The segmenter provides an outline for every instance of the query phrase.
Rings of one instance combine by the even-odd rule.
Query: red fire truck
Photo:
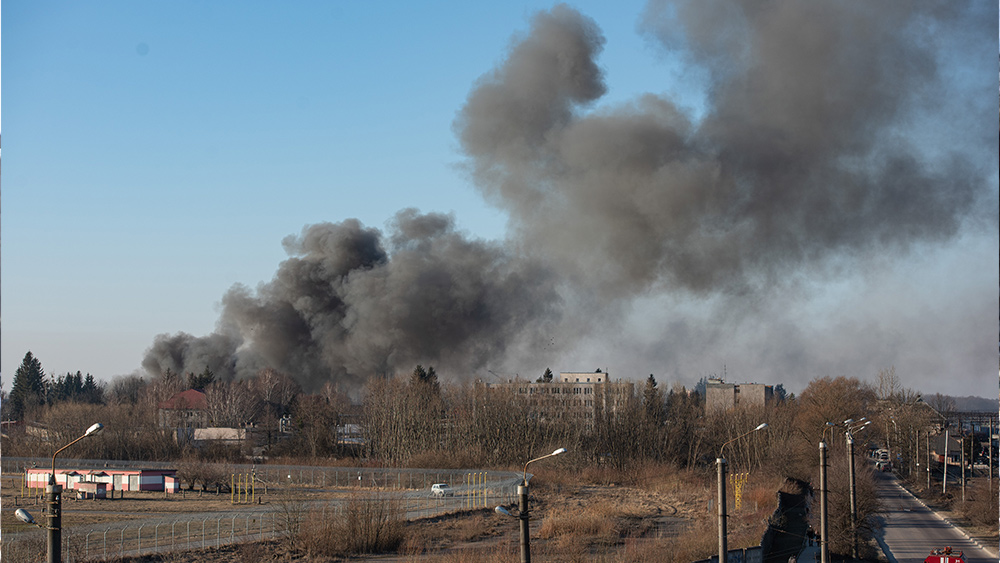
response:
[[[954,552],[950,546],[940,549],[932,550],[929,556],[925,558],[924,563],[965,563],[963,551]]]

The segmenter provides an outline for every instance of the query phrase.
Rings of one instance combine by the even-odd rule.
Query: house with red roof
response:
[[[170,428],[184,431],[184,434],[193,434],[193,429],[207,427],[209,421],[206,396],[205,392],[195,389],[191,389],[178,393],[159,404],[158,413],[159,424],[161,428]]]

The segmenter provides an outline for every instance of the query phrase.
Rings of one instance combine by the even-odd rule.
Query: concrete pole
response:
[[[718,510],[718,531],[719,563],[726,563],[728,551],[727,538],[726,503],[727,505],[726,492],[726,460],[720,456],[717,460]]]
[[[950,438],[948,429],[946,429],[945,436],[944,445],[943,468],[942,491],[942,495],[946,495],[947,485],[947,471],[949,456],[949,440]]]
[[[961,457],[960,455],[961,463],[961,482],[962,500],[964,504],[966,497],[966,463],[965,458],[964,435],[964,430],[961,435],[960,443]]]
[[[828,529],[827,482],[827,445],[824,440],[819,443],[820,459],[820,523],[821,545],[821,563],[829,563],[828,537]]]
[[[927,490],[930,491],[931,483],[931,456],[929,446],[929,441],[930,431],[928,430],[925,437],[926,443],[926,463],[927,485]]]
[[[847,442],[849,453],[849,470],[850,504],[850,520],[852,539],[852,558],[858,559],[857,540],[857,514],[854,459],[854,442],[852,434],[847,433]]]
[[[47,563],[61,563],[61,496],[62,486],[55,483],[53,475],[46,490],[47,517],[49,521],[47,532]]]
[[[518,486],[519,508],[520,530],[520,557],[521,563],[530,563],[531,559],[530,554],[529,515],[528,492],[529,492],[528,485],[525,483]]]
[[[992,484],[991,483],[992,477],[992,461],[993,451],[992,447],[993,427],[992,416],[989,420],[988,441],[988,483]],[[992,490],[991,486],[989,490]]]

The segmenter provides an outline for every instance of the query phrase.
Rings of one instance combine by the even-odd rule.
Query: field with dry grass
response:
[[[716,525],[714,508],[710,504],[714,494],[714,472],[679,470],[665,465],[645,465],[625,472],[599,467],[575,471],[557,468],[539,468],[531,484],[531,550],[538,560],[561,562],[593,561],[610,563],[666,561],[688,562],[710,556],[716,548]],[[258,542],[216,549],[121,559],[128,562],[265,561],[325,562],[345,559],[413,563],[515,562],[519,559],[518,521],[483,509],[409,522],[391,519],[385,505],[360,505],[346,513],[356,515],[351,518],[309,518],[298,534],[279,541]],[[94,518],[103,510],[107,519],[144,518],[154,514],[222,510],[229,506],[226,495],[187,493],[184,498],[142,498],[107,501],[72,501],[66,508],[67,518]],[[742,509],[731,513],[729,540],[731,548],[757,545],[764,530],[764,523],[775,507],[775,492],[780,484],[764,474],[752,476],[743,491]],[[10,521],[5,512],[3,525],[6,532]]]

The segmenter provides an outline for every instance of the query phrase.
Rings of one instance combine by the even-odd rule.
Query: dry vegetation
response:
[[[650,463],[628,472],[605,468],[581,472],[559,467],[540,468],[532,482],[532,553],[540,560],[562,562],[585,561],[611,562],[675,561],[687,563],[710,555],[715,548],[715,520],[708,503],[713,494],[713,477],[709,473]],[[406,523],[402,521],[391,497],[380,499],[350,498],[343,517],[318,518],[299,503],[288,503],[289,520],[295,522],[281,541],[259,542],[209,550],[118,560],[123,562],[266,561],[292,561],[304,563],[364,559],[366,554],[380,561],[435,563],[518,561],[518,521],[482,509]],[[744,510],[732,514],[730,546],[757,545],[763,532],[763,523],[774,508],[774,492],[778,484],[762,472],[755,474],[745,491]],[[163,501],[163,497],[109,502],[103,506],[123,506],[167,509],[168,505],[200,502],[196,493],[183,501]],[[32,561],[42,549],[41,545],[19,545],[24,554],[4,553],[4,561]],[[67,514],[89,501],[74,502]]]
[[[371,380],[361,405],[352,405],[331,386],[314,395],[302,393],[290,377],[267,370],[248,382],[211,382],[207,392],[209,409],[220,419],[255,420],[258,443],[235,448],[199,449],[177,443],[158,423],[155,406],[185,386],[183,378],[123,379],[106,389],[101,404],[54,402],[29,409],[28,414],[48,436],[15,428],[2,443],[7,455],[44,455],[80,433],[80,420],[103,420],[108,430],[73,449],[81,457],[132,460],[175,459],[185,486],[211,490],[229,473],[224,464],[245,461],[249,451],[263,449],[273,463],[355,466],[368,463],[391,467],[416,467],[520,469],[520,462],[557,447],[567,447],[568,453],[532,467],[533,549],[549,560],[662,560],[666,552],[679,562],[708,557],[715,549],[715,520],[708,506],[714,492],[714,460],[722,445],[765,421],[769,428],[732,442],[725,452],[731,472],[750,472],[742,510],[733,514],[729,533],[732,548],[756,545],[775,506],[775,492],[785,478],[816,482],[817,443],[831,421],[868,417],[875,422],[864,439],[889,438],[905,458],[920,451],[917,430],[927,426],[927,411],[913,407],[914,392],[902,388],[892,369],[879,374],[877,387],[846,377],[816,379],[798,396],[763,407],[744,405],[725,411],[706,411],[702,396],[678,386],[664,391],[651,376],[631,398],[613,410],[596,412],[586,425],[570,419],[533,416],[529,398],[472,384],[440,384],[431,370],[416,369],[410,377]],[[516,552],[517,523],[490,513],[472,512],[460,516],[408,524],[400,522],[388,500],[373,506],[355,502],[342,522],[310,519],[302,499],[267,497],[282,514],[286,536],[277,559],[340,557],[387,551],[399,560],[460,561],[467,557],[499,561]],[[188,491],[181,497],[76,502],[67,512],[67,527],[85,515],[91,522],[225,509],[227,498]],[[831,547],[842,554],[847,547],[847,455],[840,429],[829,443]],[[863,535],[875,533],[879,506],[869,469],[858,462],[859,516]],[[973,490],[964,506],[948,505],[972,522],[996,527],[982,515],[996,513],[996,492]],[[345,446],[336,429],[350,419],[365,428],[365,446]],[[275,435],[277,415],[290,415],[295,431],[281,438]],[[19,529],[6,510],[0,522],[6,531]],[[10,506],[9,487],[5,488],[5,506]],[[124,513],[111,518],[100,512]],[[239,549],[272,549],[264,545]]]
[[[993,479],[990,483],[981,477],[976,479],[971,479],[967,485],[965,502],[963,502],[959,486],[951,487],[947,494],[942,495],[939,482],[934,484],[929,491],[926,487],[926,482],[911,481],[907,483],[907,488],[932,508],[939,511],[945,516],[963,528],[967,533],[986,545],[996,545],[1000,534],[997,525],[997,516],[1000,510],[998,503],[998,479]]]

